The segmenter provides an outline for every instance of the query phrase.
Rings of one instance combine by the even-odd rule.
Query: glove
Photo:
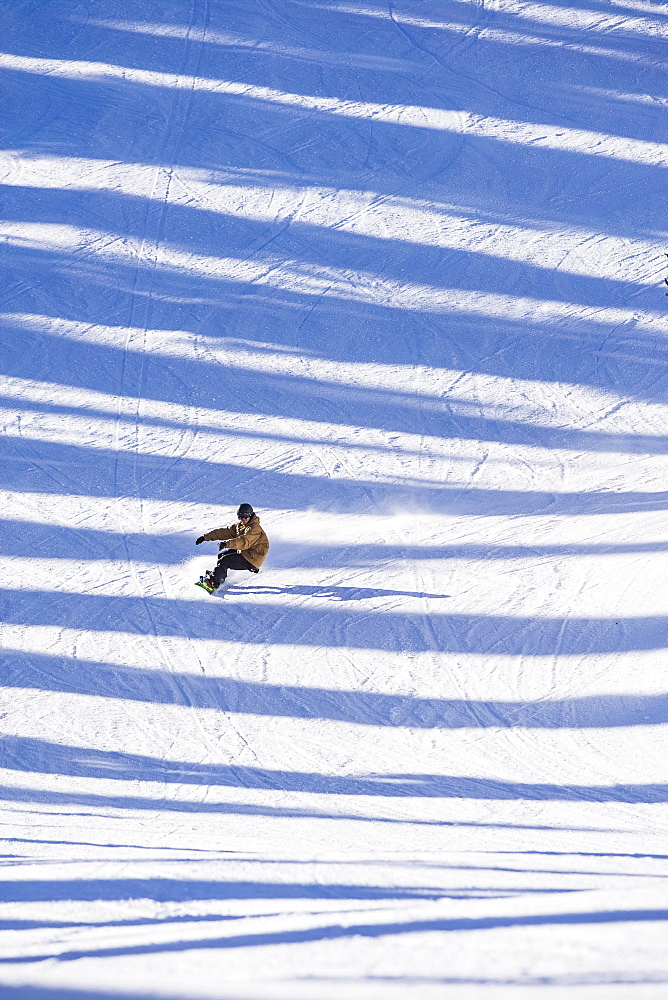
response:
[[[200,536],[196,539],[195,544],[198,545],[205,541],[205,537],[203,535],[201,536]]]

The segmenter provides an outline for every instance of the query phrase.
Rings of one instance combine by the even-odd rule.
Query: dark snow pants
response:
[[[239,552],[229,549],[222,549],[219,554],[218,561],[213,573],[213,578],[214,586],[217,587],[226,580],[228,569],[245,570],[257,573],[258,569],[242,556]]]

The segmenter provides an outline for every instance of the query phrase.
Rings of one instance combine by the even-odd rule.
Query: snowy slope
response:
[[[668,6],[656,0],[244,0],[17,0],[4,6],[0,64],[4,131],[0,151],[2,280],[2,620],[0,992],[5,1000],[339,1000],[665,997],[668,990],[668,589],[668,351],[666,195]],[[255,505],[272,544],[262,575],[234,574],[224,594],[210,598],[192,584],[215,557],[215,545],[193,546],[199,533],[232,522],[239,501]]]

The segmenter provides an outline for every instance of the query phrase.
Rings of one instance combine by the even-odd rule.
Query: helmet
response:
[[[254,514],[253,508],[250,504],[246,503],[242,503],[239,507],[237,513],[237,517],[240,519],[248,517],[248,518],[252,518]]]

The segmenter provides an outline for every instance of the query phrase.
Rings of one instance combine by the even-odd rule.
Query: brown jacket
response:
[[[269,542],[267,536],[261,526],[258,517],[255,513],[247,525],[237,522],[231,526],[213,530],[203,535],[205,541],[224,541],[227,548],[241,552],[246,560],[259,569],[264,561],[269,549]]]

